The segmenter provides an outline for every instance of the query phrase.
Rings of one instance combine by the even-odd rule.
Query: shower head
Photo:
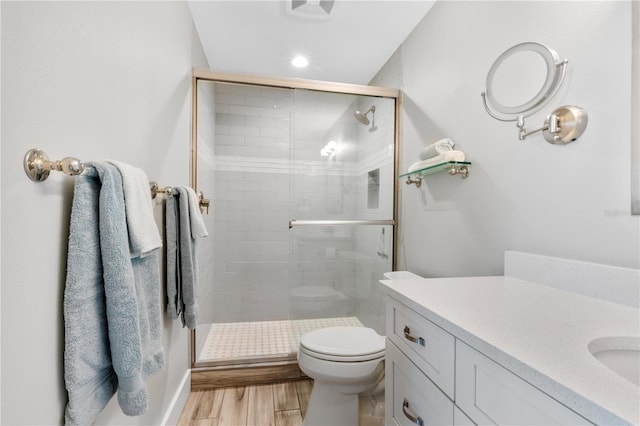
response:
[[[358,121],[364,125],[369,125],[370,123],[369,118],[368,120],[367,114],[370,112],[375,114],[375,106],[371,106],[370,109],[363,113],[358,110],[354,111],[354,116]]]

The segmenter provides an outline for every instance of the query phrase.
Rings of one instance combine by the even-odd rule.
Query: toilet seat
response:
[[[339,327],[332,327],[315,330],[305,334],[301,337],[299,350],[312,357],[319,359],[337,362],[360,362],[373,360],[384,357],[385,347],[385,338],[379,335],[372,329],[364,327],[344,326]]]

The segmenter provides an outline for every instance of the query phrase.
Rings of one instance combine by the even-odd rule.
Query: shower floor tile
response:
[[[201,362],[245,358],[254,358],[276,356],[284,356],[296,353],[298,348],[301,334],[320,328],[336,326],[364,326],[356,317],[341,317],[339,318],[331,318],[296,320],[226,323],[212,324],[204,342],[197,361]]]

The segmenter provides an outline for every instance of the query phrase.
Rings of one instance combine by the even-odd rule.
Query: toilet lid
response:
[[[331,327],[315,330],[302,335],[300,345],[310,351],[320,355],[336,356],[341,357],[356,357],[369,356],[372,358],[384,353],[385,345],[385,337],[378,335],[372,328],[349,326],[343,326],[339,327]]]

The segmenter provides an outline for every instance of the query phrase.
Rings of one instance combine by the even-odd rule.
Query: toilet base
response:
[[[308,405],[307,411],[303,422],[304,426],[358,426],[358,414],[359,394],[340,394],[334,385],[320,382],[316,380],[314,383]]]

